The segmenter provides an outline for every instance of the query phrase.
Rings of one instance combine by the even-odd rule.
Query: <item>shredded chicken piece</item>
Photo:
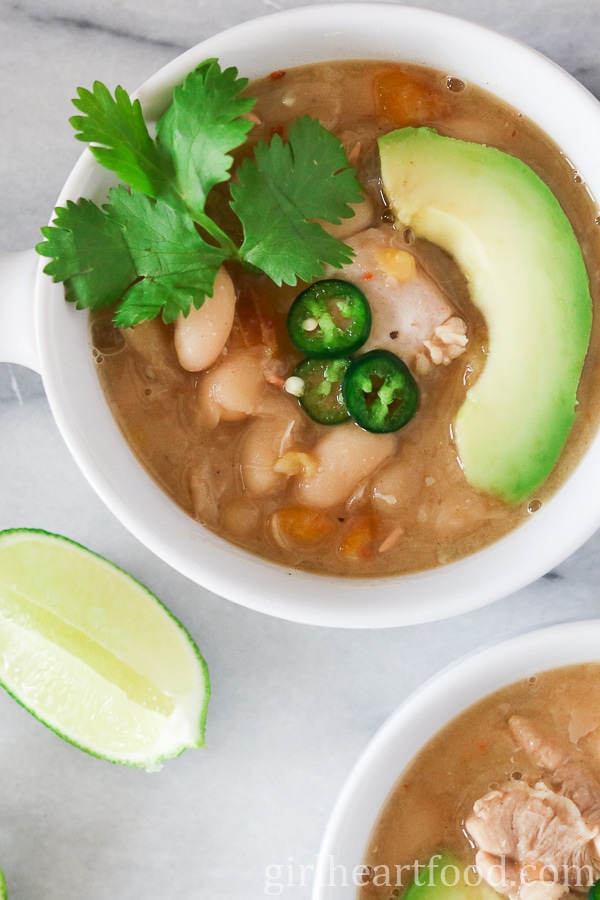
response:
[[[509,721],[509,726],[514,737],[529,756],[541,766],[552,771],[553,782],[560,784],[560,792],[574,801],[587,823],[600,831],[600,784],[586,765],[574,756],[577,748],[562,746],[553,742],[536,723],[524,718],[513,716]]]
[[[357,140],[351,149],[347,152],[347,158],[350,165],[355,165],[359,158],[362,150],[362,146],[361,142]]]
[[[320,83],[309,76],[305,79],[297,79],[291,87],[283,77],[279,82],[280,102],[279,116],[283,122],[307,114],[318,118],[322,125],[328,130],[333,131],[337,127],[342,107],[339,91],[333,90],[324,83]],[[274,101],[277,101],[277,89],[273,87]]]
[[[519,895],[521,900],[557,900],[569,892],[569,887],[565,884],[554,882],[533,881],[521,885]]]
[[[387,536],[380,545],[378,549],[378,553],[383,554],[388,552],[395,548],[404,533],[404,528],[401,526],[396,526]]]
[[[514,715],[509,721],[509,729],[521,748],[544,770],[544,780],[532,785],[522,781],[504,783],[476,801],[465,823],[466,830],[476,845],[476,866],[483,878],[498,891],[515,900],[556,900],[571,889],[584,890],[600,876],[600,785],[588,767],[575,756],[576,748],[563,746],[548,737],[536,723]]]
[[[468,342],[466,331],[466,322],[458,316],[452,316],[445,322],[435,328],[432,337],[422,342],[429,355],[430,362],[434,365],[449,365],[452,360],[460,356],[464,351]],[[422,366],[424,357],[420,356],[418,360],[418,366]]]
[[[399,234],[392,227],[381,227],[364,229],[346,241],[356,251],[353,261],[342,269],[343,276],[360,286],[369,301],[373,318],[371,334],[363,348],[364,352],[377,348],[385,348],[397,354],[419,375],[426,375],[434,366],[447,365],[464,352],[468,342],[466,323],[459,316],[438,287],[424,271]],[[329,276],[337,277],[333,271],[328,271]]]
[[[467,819],[466,827],[476,844],[500,862],[503,856],[518,861],[520,869],[519,883],[541,880],[538,876],[544,867],[566,873],[569,882],[577,879],[577,871],[594,864],[597,860],[595,841],[598,836],[598,829],[589,829],[572,800],[554,791],[541,781],[533,787],[522,781],[506,783],[475,802],[472,815]]]

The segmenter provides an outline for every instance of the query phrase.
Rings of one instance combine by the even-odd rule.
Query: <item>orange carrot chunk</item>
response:
[[[384,70],[375,78],[375,94],[381,113],[391,119],[396,127],[414,126],[433,123],[439,116],[446,99],[443,93],[438,94],[427,84],[405,73],[394,70]]]
[[[307,546],[316,544],[331,536],[336,528],[336,522],[329,516],[320,510],[308,508],[303,506],[291,506],[277,510],[272,517],[272,527],[275,538],[280,543]]]
[[[340,551],[347,557],[353,559],[368,559],[374,556],[373,544],[377,534],[377,527],[375,517],[371,514],[365,514],[358,517],[350,526],[343,538],[340,545]]]

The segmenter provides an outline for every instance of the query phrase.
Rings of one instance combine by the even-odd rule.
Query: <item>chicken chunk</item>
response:
[[[590,827],[597,828],[600,832],[600,784],[586,765],[576,758],[576,746],[563,746],[549,737],[537,723],[525,718],[514,716],[509,720],[509,726],[513,735],[526,753],[543,768],[551,770],[553,782],[560,785],[560,791],[577,805],[583,817]]]
[[[533,787],[521,781],[507,783],[488,793],[474,804],[473,812],[466,821],[466,828],[477,845],[499,862],[503,857],[518,861],[520,872],[519,883],[546,879],[537,877],[545,867],[549,873],[556,871],[566,873],[569,880],[577,881],[577,874],[586,866],[594,867],[598,862],[596,842],[597,830],[588,828],[574,802],[540,782]]]
[[[433,366],[447,365],[465,351],[468,341],[466,325],[436,285],[423,270],[415,257],[396,231],[390,227],[367,228],[346,241],[356,252],[353,261],[342,269],[342,276],[362,287],[371,307],[373,320],[370,338],[362,350],[385,348],[399,356],[418,374],[425,375]]]
[[[575,747],[562,746],[548,737],[535,722],[515,716],[509,720],[509,729],[521,747],[543,770],[545,779],[532,786],[523,781],[504,783],[476,801],[465,823],[465,828],[477,847],[476,865],[482,877],[501,893],[519,900],[555,900],[570,889],[584,889],[600,875],[600,785],[584,763],[574,757]]]

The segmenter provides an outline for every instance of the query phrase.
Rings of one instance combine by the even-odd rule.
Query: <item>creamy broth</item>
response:
[[[508,782],[522,782],[532,786],[543,781],[559,790],[553,771],[535,761],[518,744],[507,725],[512,716],[522,717],[533,723],[561,747],[566,747],[576,763],[584,765],[595,779],[600,779],[600,663],[590,663],[546,672],[501,689],[472,706],[440,731],[421,751],[400,777],[376,824],[365,859],[371,879],[358,892],[358,900],[393,900],[413,877],[415,860],[424,866],[435,852],[449,849],[465,866],[474,865],[477,851],[465,827],[475,801]],[[385,884],[387,872],[402,874],[398,884]]]
[[[436,366],[418,378],[421,397],[419,410],[411,422],[390,438],[395,451],[366,478],[358,478],[340,502],[298,513],[298,476],[271,472],[269,490],[245,477],[243,462],[267,443],[285,445],[294,421],[292,451],[310,456],[316,444],[335,429],[358,429],[355,424],[328,427],[312,423],[280,386],[302,356],[290,343],[285,323],[288,308],[302,286],[277,288],[265,278],[230,270],[238,295],[236,317],[225,354],[232,360],[245,353],[252,364],[253,345],[267,346],[270,364],[261,415],[232,421],[208,422],[203,404],[210,374],[187,372],[180,366],[173,345],[173,327],[154,321],[117,333],[105,312],[92,317],[91,338],[101,384],[116,418],[132,448],[155,480],[187,513],[229,541],[283,565],[325,574],[381,576],[423,570],[453,561],[491,543],[524,521],[552,494],[576,462],[597,421],[598,401],[590,391],[598,372],[598,353],[591,349],[579,391],[580,413],[555,471],[535,495],[512,507],[473,490],[463,476],[452,438],[451,421],[484,364],[487,347],[486,325],[470,301],[466,284],[453,261],[440,250],[399,230],[393,241],[409,246],[426,272],[467,324],[467,351],[448,365]],[[558,197],[582,244],[595,302],[599,280],[600,238],[596,207],[568,161],[532,123],[485,92],[446,73],[411,66],[370,61],[320,64],[276,73],[251,85],[248,93],[258,98],[252,141],[284,133],[291,119],[308,112],[341,138],[373,210],[373,224],[392,231],[391,215],[383,200],[375,141],[382,134],[405,125],[429,125],[447,135],[490,144],[522,159],[544,179]],[[226,184],[211,194],[211,215],[218,221]],[[267,422],[262,435],[257,435],[256,418]],[[598,347],[595,324],[591,348]],[[223,222],[233,234],[235,222]],[[250,370],[244,362],[242,381]]]

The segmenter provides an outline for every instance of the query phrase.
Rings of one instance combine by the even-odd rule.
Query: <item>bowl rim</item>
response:
[[[566,483],[539,513],[496,543],[458,562],[417,574],[382,578],[317,576],[264,561],[217,538],[176,508],[142,470],[110,416],[102,408],[105,399],[90,377],[93,367],[79,313],[60,301],[63,289],[42,275],[39,265],[36,292],[36,329],[44,384],[53,415],[70,450],[87,479],[115,516],[153,553],[196,583],[247,608],[299,623],[346,628],[376,628],[418,624],[461,614],[504,597],[538,578],[577,549],[600,525],[600,503],[592,504],[587,486],[600,460],[600,434],[595,439]],[[391,45],[389,30],[392,22],[397,33],[412,28],[422,42],[430,38],[433,27],[446,46],[454,36],[469,45],[477,40],[477,54],[490,56],[492,48],[514,66],[526,68],[530,81],[542,80],[556,112],[557,93],[552,84],[567,92],[570,115],[590,113],[585,124],[600,138],[600,104],[584,87],[553,62],[520,42],[469,21],[431,10],[378,2],[302,6],[244,22],[205,40],[168,63],[134,92],[151,112],[187,71],[207,56],[218,55],[228,61],[250,43],[255,57],[257,45],[274,60],[289,45],[300,46],[309,34],[323,46],[338,47],[344,36],[353,35],[361,47],[370,33],[369,46]],[[65,183],[56,205],[98,191],[103,180],[89,150],[85,150]],[[572,504],[566,501],[575,488],[581,501],[577,524],[566,536],[561,527],[572,515]],[[98,445],[109,440],[112,447],[100,454]],[[258,64],[262,72],[271,69],[262,56]],[[596,165],[598,197],[600,193],[600,163]],[[86,345],[74,350],[77,340]]]

